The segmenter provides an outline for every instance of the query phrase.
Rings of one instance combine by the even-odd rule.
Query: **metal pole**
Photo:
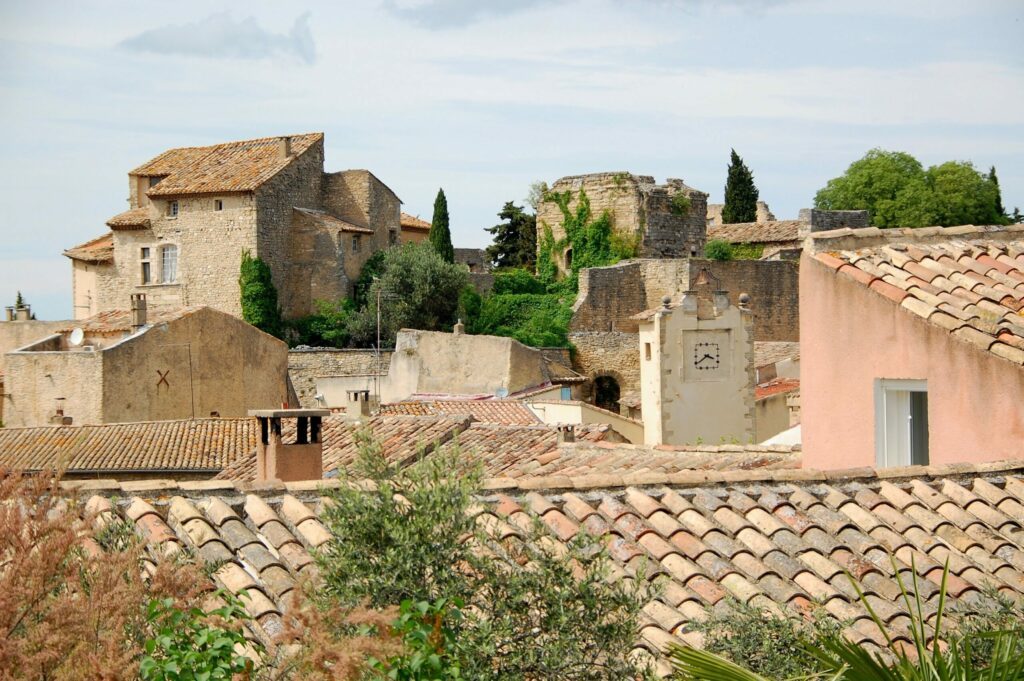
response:
[[[379,383],[380,372],[381,350],[381,289],[378,285],[377,298],[377,336],[375,384],[375,394],[380,402]]]

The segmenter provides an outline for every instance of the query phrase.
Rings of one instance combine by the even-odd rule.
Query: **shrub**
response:
[[[688,194],[681,191],[673,195],[671,199],[670,211],[673,215],[680,216],[686,215],[689,211],[691,207],[691,200]]]
[[[483,300],[479,315],[473,327],[475,333],[487,334],[510,337],[532,347],[568,347],[568,327],[572,312],[569,296],[554,294],[507,294],[489,296]]]
[[[349,321],[355,309],[352,300],[345,299],[334,302],[321,300],[316,301],[316,313],[288,322],[290,345],[307,345],[317,347],[333,347],[342,348],[347,346],[351,337],[348,327]]]
[[[757,260],[762,257],[764,250],[764,244],[746,243],[741,244],[735,244],[731,245],[732,259],[739,260]]]
[[[716,239],[708,241],[705,245],[704,251],[705,257],[711,260],[722,261],[728,261],[734,259],[733,248],[728,241]]]
[[[523,269],[516,268],[497,271],[494,275],[494,284],[491,292],[496,295],[511,294],[542,294],[546,292],[545,284],[529,272]]]
[[[384,260],[387,251],[382,250],[376,252],[368,258],[361,269],[360,274],[353,285],[353,301],[355,309],[361,309],[369,303],[368,297],[370,288],[375,278],[378,278],[383,272]]]
[[[457,315],[464,323],[468,333],[475,333],[476,321],[479,317],[482,305],[482,296],[470,285],[466,285],[459,294],[459,302]]]
[[[278,295],[273,282],[269,266],[260,257],[252,257],[250,251],[246,250],[242,253],[239,282],[242,317],[247,322],[265,332],[280,338],[283,333],[281,311],[278,305]]]

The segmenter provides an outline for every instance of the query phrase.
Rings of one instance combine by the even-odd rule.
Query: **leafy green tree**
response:
[[[428,678],[459,678],[450,672],[456,664],[462,677],[478,681],[556,679],[597,681],[639,678],[641,671],[629,660],[639,625],[637,618],[647,598],[643,573],[633,580],[611,580],[609,556],[599,541],[582,532],[563,549],[540,522],[521,529],[522,535],[504,539],[489,533],[471,510],[482,473],[457,447],[433,454],[402,470],[384,460],[379,445],[362,433],[356,475],[370,479],[372,486],[344,486],[327,492],[333,501],[321,516],[334,537],[317,552],[323,608],[349,607],[362,601],[378,607],[404,601],[432,604],[414,607],[419,613],[398,627],[404,637],[422,638],[426,631],[421,624],[438,602],[465,603],[458,617],[434,618],[436,625],[451,628],[433,640],[449,642],[436,653],[440,661],[453,657]]]
[[[919,161],[909,154],[902,152],[891,152],[876,148],[871,150],[862,158],[851,164],[842,176],[829,180],[825,187],[817,192],[814,207],[826,210],[868,210],[873,225],[881,227],[899,226],[897,213],[894,205],[898,194],[911,182],[925,180],[925,172]]]
[[[932,195],[931,200],[934,207],[934,219],[931,224],[947,226],[970,224],[1001,224],[1006,220],[1002,210],[998,184],[993,182],[984,174],[975,169],[971,162],[962,162],[950,161],[928,169],[926,176]]]
[[[723,224],[752,222],[756,221],[757,203],[759,193],[754,183],[753,174],[733,148],[731,153],[725,189],[725,199],[722,214]]]
[[[434,205],[432,222],[428,237],[429,242],[445,261],[449,263],[454,263],[454,250],[451,237],[447,201],[443,189],[439,189]]]
[[[486,249],[488,257],[498,268],[508,267],[533,269],[536,258],[536,215],[526,212],[509,200],[497,215],[503,222],[486,229],[493,237],[494,243]]]
[[[383,265],[386,252],[384,249],[373,253],[363,265],[359,276],[353,284],[353,302],[356,309],[360,309],[368,304],[368,296],[370,288],[375,278],[379,277],[383,270]]]
[[[536,181],[531,184],[525,201],[532,209],[536,215],[541,203],[545,200],[549,192],[549,188],[547,183],[543,181]]]
[[[289,342],[293,345],[307,345],[315,347],[328,347],[343,348],[347,346],[351,337],[348,327],[349,321],[355,310],[354,304],[349,298],[336,301],[317,300],[315,313],[289,322]]]
[[[372,347],[376,342],[378,292],[381,299],[381,337],[383,343],[393,343],[399,330],[403,328],[438,330],[449,328],[455,321],[460,293],[467,282],[467,274],[464,268],[445,261],[430,244],[407,243],[400,247],[389,249],[385,254],[378,279],[370,285],[365,306],[350,318],[348,329],[354,343],[362,347]]]
[[[479,315],[473,326],[474,333],[511,337],[526,345],[533,347],[569,347],[568,327],[572,314],[572,296],[556,294],[494,294],[483,299]]]
[[[507,294],[546,294],[546,286],[536,277],[524,269],[508,269],[510,270],[499,271],[494,274],[494,281],[492,289],[492,293],[496,295]]]
[[[249,250],[245,250],[242,254],[239,283],[241,300],[242,316],[245,321],[267,333],[280,338],[283,334],[283,326],[277,291],[273,283],[270,268],[261,258],[252,256]]]
[[[728,261],[734,259],[733,246],[727,241],[719,239],[713,239],[705,243],[704,253],[705,257],[711,260],[722,261]]]

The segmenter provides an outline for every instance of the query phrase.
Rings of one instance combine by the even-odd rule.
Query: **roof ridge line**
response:
[[[880,246],[902,242],[927,244],[946,241],[954,237],[968,238],[975,236],[1005,240],[1024,239],[1024,223],[1011,225],[973,225],[888,228],[868,227],[854,229],[849,227],[826,231],[809,233],[804,240],[804,249],[812,254],[831,251],[853,250],[874,246]]]

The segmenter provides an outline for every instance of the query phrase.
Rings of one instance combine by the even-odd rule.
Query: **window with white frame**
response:
[[[166,284],[175,283],[177,279],[178,249],[176,245],[169,244],[161,247],[160,251],[161,257],[161,282]]]
[[[929,458],[927,380],[877,379],[875,385],[876,455],[876,466],[881,467],[916,465],[928,465]]]
[[[170,201],[167,205],[167,216],[172,218],[176,218],[179,213],[179,205],[177,201]]]
[[[151,251],[150,247],[141,247],[140,250],[141,276],[141,284],[149,284],[153,282],[152,274]]]

